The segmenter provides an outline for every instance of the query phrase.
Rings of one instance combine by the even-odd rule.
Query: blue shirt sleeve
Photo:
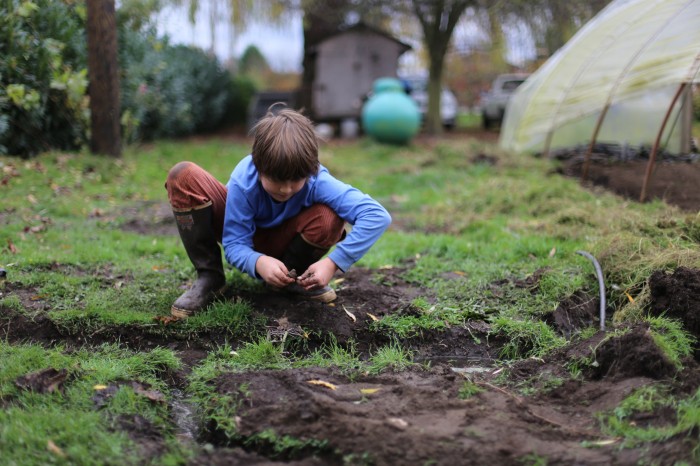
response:
[[[253,249],[253,237],[256,229],[255,220],[255,209],[250,200],[240,186],[234,183],[229,183],[227,197],[222,242],[226,259],[231,265],[253,277],[257,277],[255,266],[258,259],[262,254],[257,252]]]
[[[328,257],[344,272],[365,254],[380,237],[391,223],[391,217],[384,207],[368,195],[353,187],[334,178],[326,169],[322,167],[311,190],[311,195],[314,203],[322,203],[327,205],[333,210],[344,220],[352,225],[352,229],[345,239],[337,245]]]

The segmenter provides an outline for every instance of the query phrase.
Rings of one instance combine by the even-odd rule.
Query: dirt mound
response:
[[[654,341],[647,325],[639,324],[617,336],[605,340],[596,348],[595,355],[597,365],[592,372],[593,378],[604,378],[647,377],[658,380],[671,377],[676,373],[677,369],[674,365],[664,354]]]
[[[600,324],[600,299],[581,292],[577,292],[573,295],[561,302],[553,312],[545,317],[545,321],[550,325],[557,329],[559,333],[568,338],[577,331],[591,327],[598,327]]]
[[[663,271],[655,271],[648,280],[651,294],[651,313],[656,316],[662,315],[681,321],[685,330],[692,334],[700,342],[700,270],[680,267],[670,274]],[[696,360],[698,353],[696,351]]]

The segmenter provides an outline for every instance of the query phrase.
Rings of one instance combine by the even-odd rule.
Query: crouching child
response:
[[[318,159],[318,140],[311,121],[300,113],[286,108],[275,111],[271,109],[253,128],[254,141],[251,153],[238,163],[225,186],[202,168],[191,162],[180,162],[170,170],[166,184],[169,198],[184,247],[197,272],[196,282],[172,304],[171,315],[182,318],[188,317],[203,309],[220,296],[225,285],[225,279],[219,244],[223,245],[225,258],[231,265],[274,288],[303,299],[330,302],[336,299],[336,293],[328,284],[337,271],[345,272],[367,252],[389,226],[391,218],[386,209],[368,195],[333,177]],[[346,235],[345,223],[353,226]]]

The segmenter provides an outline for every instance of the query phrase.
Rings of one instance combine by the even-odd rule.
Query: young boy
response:
[[[264,281],[271,286],[305,299],[330,302],[336,298],[335,291],[327,285],[337,270],[345,271],[365,254],[389,226],[391,219],[387,211],[369,196],[333,177],[318,161],[318,141],[311,121],[299,113],[286,108],[273,112],[272,107],[253,129],[254,137],[252,153],[239,162],[225,187],[204,170],[192,162],[180,162],[169,171],[166,187],[182,241],[198,276],[192,287],[176,300],[171,309],[172,315],[183,319],[205,308],[219,295],[226,282],[218,243],[222,243],[227,261],[238,269]],[[345,232],[345,222],[353,226],[349,234]],[[337,247],[328,256],[324,257],[335,243]]]

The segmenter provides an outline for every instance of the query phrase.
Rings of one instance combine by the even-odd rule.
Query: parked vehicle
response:
[[[418,105],[421,116],[421,121],[425,121],[425,115],[427,112],[428,101],[427,82],[427,78],[421,77],[402,78],[406,91],[414,100]],[[440,101],[440,114],[443,126],[448,129],[452,129],[455,126],[458,112],[458,103],[456,97],[452,91],[446,87],[443,86]]]
[[[487,129],[502,123],[509,100],[515,91],[527,78],[529,74],[503,74],[496,77],[489,92],[484,95],[481,100],[481,111],[483,127]]]

